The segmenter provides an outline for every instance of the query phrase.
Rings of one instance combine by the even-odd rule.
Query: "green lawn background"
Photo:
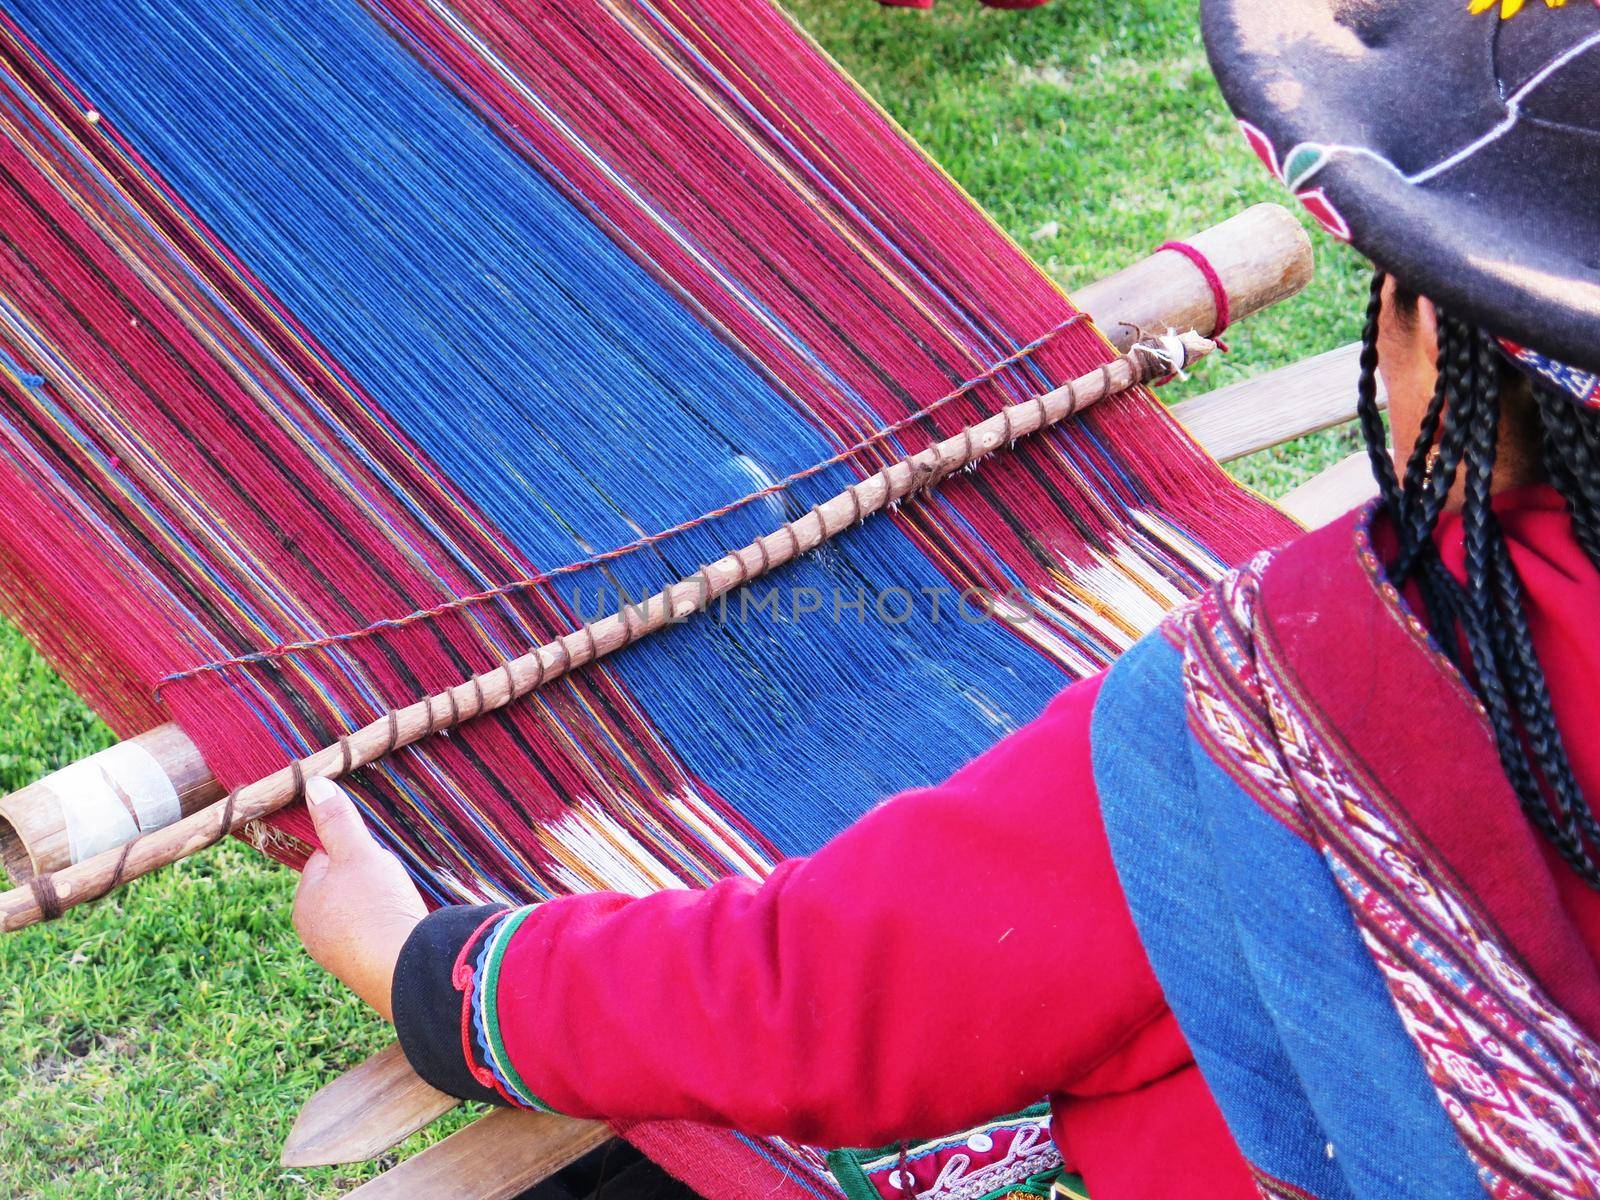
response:
[[[384,1043],[387,1029],[302,955],[288,921],[293,877],[232,843],[126,889],[116,897],[47,927],[0,940],[0,1197],[223,1197],[334,1196],[373,1173],[372,1167],[290,1172],[277,1167],[277,1151],[299,1104],[313,1088]],[[1065,0],[1025,13],[982,10],[971,0],[944,0],[935,11],[885,10],[868,0],[796,0],[797,18],[1043,266],[1070,288],[1111,272],[1172,236],[1193,232],[1258,201],[1284,199],[1242,143],[1207,71],[1192,5],[1160,0]],[[13,630],[0,625],[0,694],[13,698],[0,722],[0,790],[18,787],[109,742],[108,733]],[[1304,295],[1232,333],[1230,355],[1212,362],[1168,398],[1219,385],[1354,339],[1364,283],[1356,257],[1318,235],[1319,276]],[[1239,472],[1250,484],[1275,495],[1348,452],[1354,443],[1345,432],[1317,436],[1246,462]],[[404,1147],[410,1153],[452,1126],[447,1121]]]

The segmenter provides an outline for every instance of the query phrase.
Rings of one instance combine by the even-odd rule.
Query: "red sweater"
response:
[[[673,891],[636,899],[602,893],[546,902],[520,928],[506,951],[497,993],[507,1054],[534,1093],[559,1112],[616,1119],[691,1119],[828,1146],[867,1146],[949,1132],[1051,1096],[1056,1137],[1069,1165],[1084,1176],[1096,1200],[1164,1200],[1193,1193],[1199,1179],[1214,1200],[1252,1200],[1257,1194],[1154,978],[1131,921],[1109,854],[1090,766],[1089,722],[1100,678],[1067,688],[1039,718],[939,785],[892,798],[809,858],[784,862],[764,884],[733,878],[704,891]],[[1554,493],[1535,488],[1504,515],[1529,594],[1532,624],[1582,784],[1600,798],[1600,636],[1600,580],[1577,546]],[[1551,851],[1549,861],[1592,954],[1600,955],[1600,900]],[[434,1015],[447,1036],[429,1034],[430,1015],[401,1017],[402,1040],[415,1059],[427,1059],[429,1038],[460,1058],[459,1008]],[[403,958],[396,989],[449,966],[425,936]],[[1447,561],[1459,561],[1459,528],[1441,529]]]

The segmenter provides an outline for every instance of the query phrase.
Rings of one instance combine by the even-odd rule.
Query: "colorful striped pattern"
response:
[[[470,1020],[472,1043],[466,1048],[471,1061],[484,1063],[486,1082],[493,1085],[506,1100],[517,1106],[547,1113],[556,1111],[530,1090],[506,1052],[499,1021],[498,982],[506,946],[535,907],[530,905],[510,910],[497,910],[503,913],[484,935],[476,952],[470,990],[465,1002],[466,1020]]]
[[[177,719],[227,784],[247,781],[373,717],[593,617],[605,596],[653,591],[929,439],[1106,360],[1107,346],[1026,258],[778,13],[751,0],[223,0],[213,3],[10,0],[0,29],[0,433],[0,602],[121,734]],[[812,849],[889,791],[939,778],[1034,714],[1064,682],[1108,663],[1169,607],[1289,525],[1229,483],[1144,395],[1131,395],[863,528],[774,578],[782,612],[751,606],[675,628],[506,712],[397,755],[357,781],[366,812],[436,900],[533,899],[573,889],[690,885]],[[964,589],[1031,593],[1036,615],[1019,626],[954,616]],[[288,862],[303,853],[304,816],[288,813],[255,839]],[[832,605],[902,588],[916,612],[896,622]],[[778,1172],[814,1182],[816,1157],[767,1149]],[[794,589],[814,589],[823,611],[796,618]]]

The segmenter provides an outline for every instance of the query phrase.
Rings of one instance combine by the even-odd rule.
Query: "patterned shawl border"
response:
[[[1508,987],[1535,998],[1550,1022],[1566,1024],[1581,1039],[1576,1026],[1543,993],[1505,935],[1448,863],[1427,848],[1427,841],[1374,776],[1358,752],[1338,735],[1301,693],[1267,623],[1256,647],[1266,667],[1261,674],[1288,737],[1300,733],[1285,751],[1302,797],[1313,788],[1320,802],[1312,807],[1316,842],[1353,907],[1362,906],[1357,919],[1368,945],[1397,955],[1416,950],[1429,931],[1436,941],[1422,960],[1437,984],[1449,989],[1463,1002],[1483,1005],[1505,1032],[1517,1021],[1513,1011],[1499,1003],[1497,994]],[[1551,1087],[1570,1087],[1585,1071],[1581,1052],[1564,1059],[1550,1055],[1541,1043],[1507,1033],[1534,1055],[1540,1072]],[[1592,1082],[1600,1082],[1600,1057],[1586,1067]]]
[[[1464,932],[1459,937],[1440,930],[1455,950],[1454,959],[1463,979],[1470,974],[1487,995],[1499,985],[1534,989],[1547,1010],[1576,1031],[1579,1027],[1537,983],[1537,974],[1474,890],[1400,805],[1356,746],[1323,713],[1300,681],[1303,677],[1280,642],[1273,614],[1267,612],[1259,623],[1258,656],[1270,665],[1268,673],[1279,684],[1286,699],[1292,697],[1294,713],[1314,732],[1336,766],[1350,775],[1361,794],[1410,845],[1421,849],[1413,857],[1437,877],[1438,896],[1449,906],[1437,912]],[[1387,579],[1371,530],[1379,504],[1373,501],[1360,510],[1351,527],[1357,562],[1378,603],[1377,609],[1414,644],[1421,655],[1407,664],[1407,668],[1425,664],[1456,699],[1475,716],[1490,771],[1499,769],[1493,754],[1493,735],[1486,710],[1461,671],[1410,606],[1405,596]],[[1554,1067],[1568,1077],[1600,1079],[1600,1062],[1581,1055]],[[1431,895],[1417,890],[1414,906],[1427,905]],[[1359,856],[1365,849],[1345,841],[1345,848]],[[1378,886],[1382,877],[1367,874],[1367,883]]]
[[[1501,943],[1514,942],[1478,890],[1451,866],[1452,857],[1429,832],[1428,821],[1414,817],[1415,804],[1403,810],[1391,800],[1412,786],[1355,751],[1356,734],[1344,727],[1338,687],[1322,662],[1340,639],[1355,638],[1372,642],[1405,686],[1388,694],[1386,707],[1394,710],[1409,700],[1430,706],[1436,714],[1470,715],[1454,743],[1452,788],[1501,780],[1489,717],[1465,676],[1418,616],[1403,593],[1388,580],[1372,529],[1381,507],[1374,501],[1320,534],[1304,539],[1291,553],[1297,556],[1310,549],[1309,562],[1288,564],[1262,579],[1267,639],[1282,645],[1271,653],[1283,676],[1296,678],[1300,710],[1313,720],[1325,740],[1344,747],[1347,760],[1362,763],[1368,792],[1385,797],[1391,818],[1403,820],[1415,842],[1431,852],[1425,856],[1447,875],[1450,888],[1472,908],[1475,922],[1494,929]],[[1305,645],[1303,638],[1278,637],[1278,630],[1309,629],[1303,609],[1322,611],[1328,594],[1337,595],[1336,606],[1346,617],[1334,639]],[[1516,870],[1534,869],[1540,856],[1535,835],[1524,821],[1506,783],[1508,806],[1500,816],[1516,826],[1528,845]],[[1385,708],[1372,703],[1374,683],[1362,686],[1363,708]],[[1535,978],[1539,973],[1520,954],[1513,960],[1518,969]],[[1288,609],[1281,609],[1284,592],[1291,596]],[[1315,550],[1309,544],[1318,537],[1324,544]]]
[[[1476,714],[1482,723],[1486,738],[1493,739],[1487,711],[1459,668],[1418,615],[1404,595],[1388,578],[1375,545],[1372,529],[1380,511],[1381,501],[1372,500],[1361,508],[1351,530],[1357,560],[1377,596],[1394,620],[1418,647],[1424,657],[1463,704]]]
[[[1600,1141],[1595,1131],[1600,1052],[1546,997],[1530,977],[1516,972],[1492,925],[1436,874],[1440,865],[1417,853],[1415,830],[1379,797],[1360,765],[1341,761],[1281,675],[1281,655],[1252,644],[1261,573],[1273,560],[1266,555],[1218,586],[1215,600],[1191,605],[1176,619],[1187,625],[1184,683],[1192,718],[1217,762],[1275,817],[1290,802],[1317,832],[1318,843],[1395,1003],[1397,1013],[1419,1051],[1440,1100],[1489,1189],[1496,1196],[1600,1197]],[[1265,708],[1272,716],[1277,747],[1258,741],[1263,734],[1253,715]],[[1229,709],[1227,695],[1260,689],[1245,711]]]
[[[1287,760],[1331,871],[1348,902],[1360,933],[1394,999],[1397,1013],[1421,1054],[1440,1100],[1494,1196],[1600,1196],[1600,1137],[1596,1131],[1600,1051],[1546,996],[1532,979],[1515,971],[1496,929],[1475,923],[1470,906],[1434,873],[1441,867],[1418,852],[1404,820],[1390,820],[1394,808],[1354,779],[1359,768],[1338,762],[1303,710],[1286,694],[1287,685],[1270,669],[1262,675],[1283,725]]]
[[[1431,845],[1385,788],[1359,751],[1330,723],[1306,694],[1268,619],[1261,622],[1255,646],[1264,690],[1273,698],[1280,749],[1292,773],[1298,806],[1309,788],[1322,798],[1310,819],[1314,843],[1333,868],[1340,887],[1353,904],[1352,888],[1374,897],[1396,890],[1394,904],[1373,911],[1378,926],[1362,929],[1366,938],[1380,937],[1391,950],[1402,950],[1408,937],[1400,928],[1378,918],[1390,914],[1433,925],[1448,951],[1431,959],[1434,975],[1458,993],[1492,994],[1498,973],[1483,968],[1479,958],[1488,944],[1509,945],[1509,940],[1466,883]],[[1402,859],[1373,852],[1373,835],[1381,834],[1397,844],[1425,848]],[[1336,795],[1344,797],[1343,811],[1353,819],[1324,815]],[[1515,965],[1526,978],[1533,978],[1526,964],[1508,948],[1506,963]],[[1568,1083],[1572,1079],[1559,1064],[1551,1064],[1563,1076],[1550,1083]],[[1441,920],[1462,931],[1455,935]],[[1409,864],[1416,867],[1410,875],[1402,873]],[[1480,940],[1480,929],[1490,940]]]
[[[1306,842],[1314,841],[1312,831],[1302,815],[1299,798],[1275,768],[1278,752],[1276,727],[1262,695],[1251,653],[1248,619],[1253,607],[1254,582],[1272,561],[1274,553],[1268,550],[1174,613],[1164,625],[1181,652],[1190,733],[1202,744],[1211,760],[1285,827]]]
[[[1406,841],[1427,851],[1419,856],[1442,881],[1444,893],[1473,927],[1487,931],[1504,951],[1503,964],[1518,977],[1536,978],[1536,973],[1519,953],[1468,882],[1460,876],[1397,802],[1361,753],[1326,716],[1300,683],[1301,676],[1277,635],[1277,625],[1271,614],[1247,618],[1252,630],[1244,630],[1237,619],[1230,624],[1230,635],[1243,638],[1243,645],[1254,643],[1253,654],[1268,670],[1253,669],[1252,677],[1275,680],[1280,698],[1316,736],[1336,766],[1354,778],[1355,785],[1391,826],[1402,830]],[[1492,746],[1492,734],[1485,709],[1459,669],[1410,607],[1404,595],[1387,580],[1370,531],[1378,502],[1370,502],[1354,518],[1351,529],[1357,560],[1384,614],[1409,637],[1450,692],[1479,717],[1484,746]],[[1482,973],[1475,965],[1478,952],[1468,943],[1455,941],[1461,973]],[[1323,838],[1340,840],[1347,852],[1363,853],[1338,829],[1324,828],[1315,836],[1320,850]],[[1297,812],[1296,833],[1307,828],[1299,816],[1299,794],[1293,802]],[[1257,583],[1265,579],[1265,562],[1252,573]],[[1244,586],[1254,601],[1257,590],[1253,584]],[[1496,972],[1480,980],[1488,987]],[[1280,735],[1275,729],[1271,734],[1276,743]],[[1368,883],[1378,881],[1369,874]]]

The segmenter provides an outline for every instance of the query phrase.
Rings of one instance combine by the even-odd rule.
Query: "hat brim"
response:
[[[1205,0],[1203,20],[1207,49],[1225,96],[1270,166],[1332,229],[1385,269],[1454,314],[1582,370],[1600,373],[1600,132],[1564,115],[1587,119],[1600,69],[1600,8],[1586,4],[1528,13],[1511,21],[1468,15],[1466,0],[1400,0],[1359,5],[1342,0]],[[1520,22],[1528,32],[1511,43],[1510,28]]]

